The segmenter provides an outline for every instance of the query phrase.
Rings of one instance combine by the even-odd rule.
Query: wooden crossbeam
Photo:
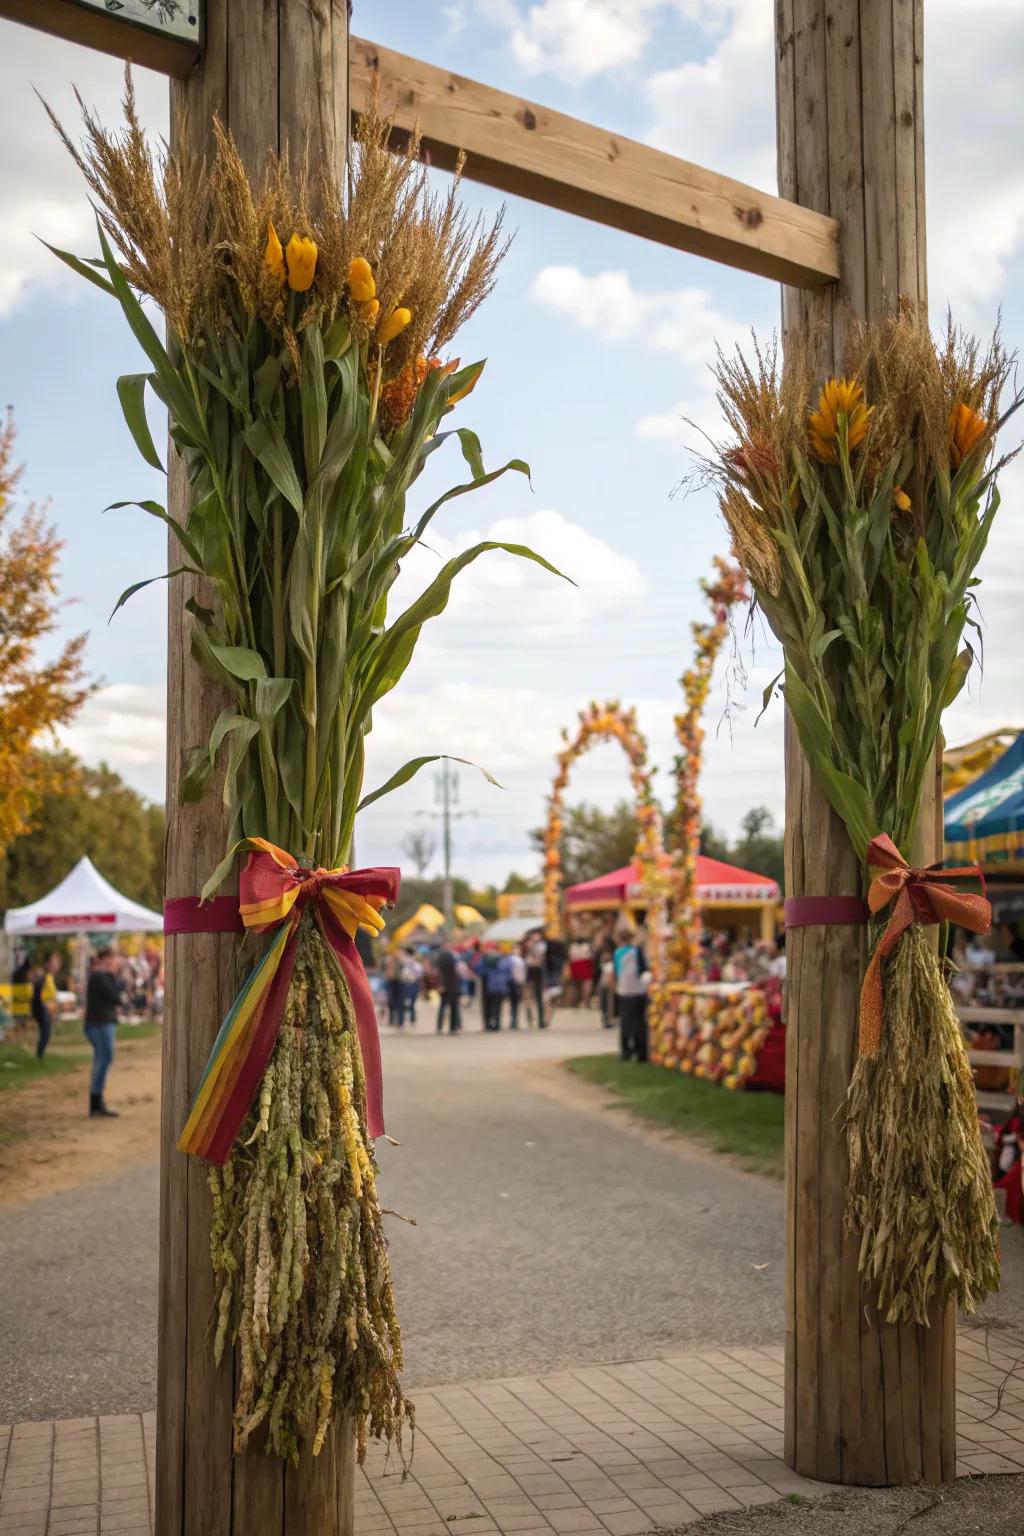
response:
[[[171,76],[186,77],[199,59],[202,46],[202,13],[204,0],[179,0],[175,3],[146,5],[145,0],[122,0],[119,9],[108,9],[105,0],[0,0],[0,16]]]
[[[465,151],[467,178],[512,194],[796,287],[815,289],[839,277],[839,226],[836,220],[640,143],[362,39],[350,39],[352,113],[366,109],[377,81],[384,111],[394,114],[399,144],[419,124],[425,153],[439,168],[452,169],[460,151]],[[122,0],[122,10],[109,11],[104,0],[0,0],[0,15],[173,76],[187,77],[201,54],[203,0],[180,0],[169,10],[144,0]]]
[[[839,278],[838,224],[836,220],[634,141],[364,40],[350,38],[352,111],[366,109],[374,81],[379,80],[383,110],[395,114],[396,128],[406,134],[418,123],[431,163],[450,170],[460,149],[466,151],[466,178],[685,251],[797,287],[819,288]]]

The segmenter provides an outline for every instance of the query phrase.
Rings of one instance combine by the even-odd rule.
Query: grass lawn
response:
[[[565,1063],[570,1071],[617,1095],[619,1101],[613,1107],[626,1109],[648,1120],[704,1141],[713,1150],[735,1156],[745,1168],[780,1179],[783,1175],[784,1140],[782,1095],[736,1092],[654,1065],[625,1062],[608,1055],[574,1057]]]
[[[6,1039],[0,1042],[0,1093],[17,1088],[42,1077],[53,1076],[76,1069],[91,1061],[92,1052],[79,1018],[61,1018],[55,1022],[46,1056],[40,1062],[35,1055],[37,1034],[35,1024],[31,1022],[17,1031],[9,1031]],[[117,1040],[118,1047],[150,1036],[158,1032],[160,1025],[154,1022],[147,1022],[137,1025],[119,1024]]]

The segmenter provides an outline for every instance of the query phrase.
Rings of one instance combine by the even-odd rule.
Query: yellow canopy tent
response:
[[[955,793],[974,781],[996,761],[1016,739],[1019,733],[1018,729],[1003,728],[984,737],[956,747],[946,747],[943,753],[943,798]]]
[[[429,903],[423,903],[414,914],[391,933],[392,944],[402,945],[420,929],[432,934],[444,926],[444,916],[436,907]]]
[[[456,904],[453,909],[455,919],[460,927],[466,928],[484,924],[487,920],[476,908],[468,904]]]

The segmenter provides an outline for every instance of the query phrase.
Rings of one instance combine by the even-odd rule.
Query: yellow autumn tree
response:
[[[46,638],[55,632],[60,606],[57,581],[59,557],[63,544],[41,508],[31,504],[18,514],[14,501],[22,469],[13,462],[15,429],[10,410],[0,423],[0,851],[4,851],[13,839],[30,828],[44,796],[59,791],[68,781],[70,759],[53,751],[56,728],[70,722],[91,691],[83,667],[84,634],[69,641],[54,659],[44,660],[41,654]]]

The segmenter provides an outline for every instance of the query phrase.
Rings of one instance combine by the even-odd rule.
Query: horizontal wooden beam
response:
[[[142,0],[122,0],[119,10],[107,10],[104,0],[0,0],[0,16],[171,76],[183,78],[190,73],[201,53],[203,0],[176,0],[176,4],[148,5]]]
[[[682,250],[797,287],[821,287],[839,276],[838,221],[645,145],[358,38],[350,38],[352,110],[366,109],[375,79],[379,81],[382,110],[395,115],[396,129],[406,134],[418,124],[430,163],[452,170],[459,150],[466,151],[466,178]]]

